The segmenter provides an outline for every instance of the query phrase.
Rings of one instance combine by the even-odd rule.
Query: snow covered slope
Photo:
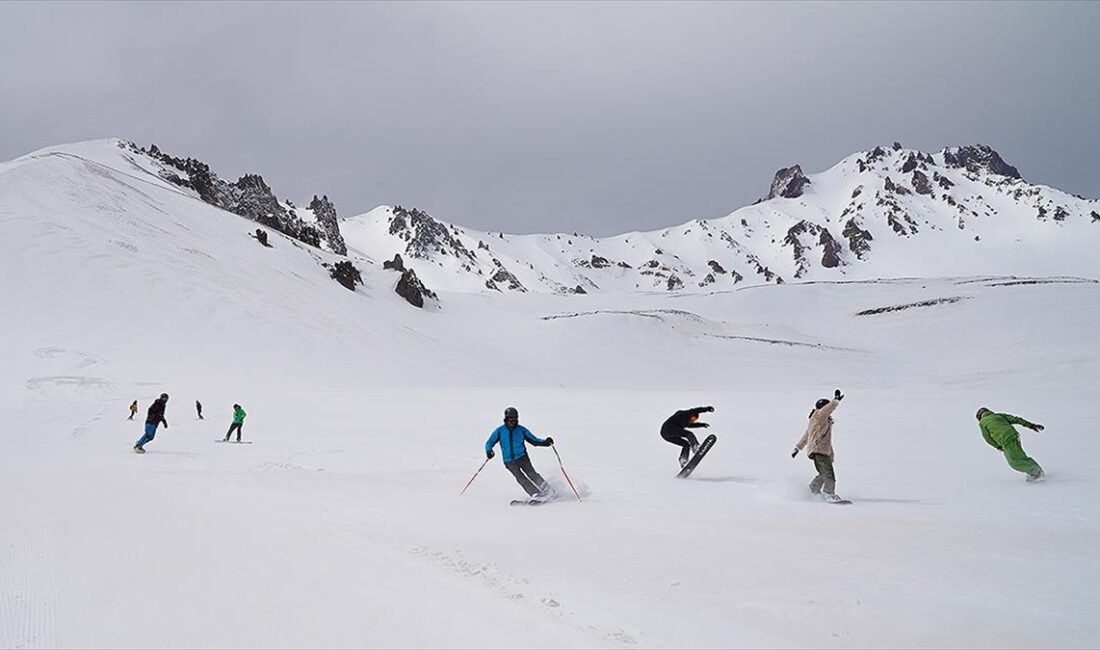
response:
[[[205,204],[111,141],[60,148],[0,165],[0,498],[0,647],[1091,647],[1098,636],[1100,442],[1089,405],[1100,374],[1100,283],[1068,277],[1014,278],[984,276],[747,285],[713,293],[609,292],[590,295],[447,293],[442,311],[412,309],[392,292],[393,275],[352,252],[365,280],[353,293],[331,280],[324,265],[339,257],[275,234],[268,249],[249,236],[257,224]],[[521,491],[495,458],[463,496],[457,494],[485,459],[482,444],[508,404],[537,435],[550,435],[584,502],[573,500],[550,449],[531,449],[534,464],[568,498],[540,508],[509,508]],[[848,394],[836,415],[838,491],[856,503],[837,508],[805,499],[811,463],[789,457],[814,401],[837,386]],[[982,405],[1027,416],[1048,428],[1022,438],[1051,480],[1028,486],[981,438],[972,414]],[[710,403],[718,409],[706,418],[719,441],[690,481],[675,481],[677,449],[658,438],[659,423],[675,409]],[[142,457],[129,451],[143,424],[125,419],[131,400],[145,408],[162,391],[169,393],[168,422]],[[245,406],[245,445],[221,445],[233,402]],[[206,420],[195,418],[194,400],[203,401]]]
[[[767,199],[719,219],[697,220],[659,231],[597,239],[579,234],[517,235],[477,232],[442,222],[419,210],[384,206],[340,223],[350,247],[379,260],[399,254],[430,287],[453,291],[524,291],[566,293],[649,290],[699,292],[728,289],[740,283],[857,279],[898,276],[974,274],[1072,274],[1094,277],[1100,274],[1100,200],[1075,197],[1051,188],[1028,183],[992,149],[981,145],[946,149],[934,155],[895,146],[852,155],[825,172],[806,177],[798,166],[778,171]]]

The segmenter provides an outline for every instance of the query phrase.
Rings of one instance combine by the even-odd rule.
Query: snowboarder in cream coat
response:
[[[836,502],[843,500],[835,494],[835,474],[833,466],[835,455],[832,445],[832,434],[833,422],[832,415],[845,395],[837,388],[833,400],[819,399],[810,414],[807,428],[803,436],[796,444],[792,455],[793,459],[801,450],[806,449],[808,457],[814,462],[817,475],[809,485],[810,492],[814,495],[822,495],[825,501]]]

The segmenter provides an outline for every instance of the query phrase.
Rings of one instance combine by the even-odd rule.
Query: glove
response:
[[[163,421],[163,424],[166,430],[169,426],[167,420]]]
[[[842,400],[844,396],[841,392],[839,388],[834,391],[834,397],[837,401]]]
[[[706,412],[714,412],[715,410],[716,409],[712,406],[707,406],[705,409]]]
[[[792,458],[795,458],[799,452],[800,450],[796,447],[793,451],[791,455]]]
[[[545,442],[544,446],[552,446],[554,445],[554,441],[552,437],[549,436],[545,438]]]
[[[486,453],[487,459],[491,459],[495,457],[495,452],[491,449],[486,451]]]
[[[1044,426],[1039,424],[1036,424],[1032,427],[1031,427],[1033,431],[1038,432],[1039,432],[1043,431],[1045,427]]]
[[[705,428],[709,428],[709,423],[699,422],[696,424],[700,427]]]

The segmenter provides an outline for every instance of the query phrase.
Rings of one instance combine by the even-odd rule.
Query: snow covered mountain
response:
[[[480,232],[449,224],[416,209],[384,206],[340,222],[349,247],[375,259],[390,259],[396,254],[431,287],[448,291],[478,291],[580,293],[645,290],[700,292],[724,291],[741,283],[780,283],[795,280],[846,280],[878,277],[961,274],[1100,274],[1100,200],[1072,196],[1053,188],[1028,183],[992,149],[983,145],[947,148],[933,155],[895,145],[851,155],[824,172],[806,176],[798,165],[778,171],[766,198],[720,219],[696,220],[663,230],[597,238],[581,234],[516,235]]]
[[[1100,631],[1095,609],[1100,581],[1099,439],[1090,405],[1099,372],[1100,282],[1068,278],[930,278],[750,285],[749,275],[730,292],[634,291],[632,279],[582,298],[530,289],[498,297],[475,272],[436,274],[439,289],[477,278],[479,290],[445,295],[445,311],[412,309],[392,291],[400,276],[350,248],[346,257],[274,231],[264,246],[255,236],[258,213],[237,216],[162,175],[173,170],[124,143],[105,140],[44,150],[0,165],[0,643],[0,647],[484,647],[488,648],[1093,647]],[[554,449],[531,448],[532,464],[568,499],[536,509],[507,506],[523,493],[497,457],[487,463],[483,445],[505,406],[518,406],[525,426],[556,439]],[[789,455],[815,400],[838,387],[848,394],[835,416],[838,491],[855,504],[832,507],[807,498],[813,464]],[[1023,433],[1026,448],[1048,471],[1048,482],[1030,485],[981,439],[973,414],[982,405],[1042,422],[1043,434]],[[719,441],[690,481],[675,480],[678,450],[657,435],[662,421],[676,409],[705,404],[718,409],[705,417]],[[126,419],[133,400],[144,410],[162,391],[170,394],[164,426],[142,456],[131,452],[144,418]],[[484,238],[549,271],[553,260],[518,245],[544,238]],[[219,445],[236,402],[246,409],[245,445]],[[1061,221],[1029,221],[1037,233],[1088,232],[1073,213]],[[362,270],[352,292],[329,276],[344,261]],[[487,251],[448,226],[435,239],[455,237],[480,261]],[[826,180],[812,176],[803,196],[760,204],[799,203]],[[948,233],[921,228],[897,246]],[[432,228],[423,216],[395,210],[409,224]],[[417,265],[405,242],[386,228],[404,258]],[[222,197],[233,202],[248,194],[235,183]],[[1046,261],[1042,240],[1032,239],[1036,262]],[[876,230],[873,256],[890,254]],[[598,263],[586,274],[627,269]],[[516,279],[538,278],[515,262]],[[584,502],[563,481],[564,467]]]

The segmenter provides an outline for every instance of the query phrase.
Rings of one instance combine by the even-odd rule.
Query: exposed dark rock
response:
[[[134,149],[148,155],[166,166],[187,174],[187,179],[166,169],[161,173],[162,177],[176,185],[193,189],[204,202],[249,219],[310,245],[319,247],[322,235],[318,229],[304,222],[293,212],[286,209],[259,175],[246,174],[233,184],[221,179],[203,162],[190,158],[183,159],[171,156],[163,152],[154,144],[147,149]]]
[[[1055,207],[1054,220],[1060,222],[1064,221],[1068,215],[1067,212],[1063,206],[1060,205]]]
[[[406,269],[403,272],[394,289],[397,294],[414,306],[419,308],[423,308],[426,298],[436,299],[436,294],[424,286],[412,269]]]
[[[930,195],[932,192],[932,188],[929,180],[927,176],[919,170],[914,170],[912,177],[912,184],[916,193],[924,195]]]
[[[344,260],[336,263],[330,271],[330,276],[348,289],[354,291],[357,284],[364,284],[359,270],[349,261]]]
[[[934,174],[933,179],[938,183],[941,188],[946,190],[949,189],[955,185],[951,180],[935,171]]]
[[[328,244],[330,249],[338,255],[346,255],[347,251],[346,244],[339,229],[338,219],[336,209],[326,195],[319,199],[315,194],[308,208],[314,213],[316,219],[323,238]]]
[[[819,243],[823,248],[822,266],[826,268],[835,268],[842,263],[841,257],[842,249],[838,242],[832,236],[827,229],[822,228],[819,237]]]
[[[596,255],[592,255],[590,262],[592,268],[602,269],[611,266],[611,263],[605,258]]]
[[[914,170],[918,165],[919,161],[914,153],[910,153],[902,167],[902,173],[906,174]]]
[[[862,185],[856,187],[851,196],[852,200],[858,197],[862,193],[863,187]]]
[[[864,260],[870,251],[870,245],[868,242],[873,241],[873,237],[871,233],[861,228],[854,218],[850,218],[846,223],[842,233],[849,243],[849,248],[860,260]]]
[[[868,164],[875,162],[882,159],[887,155],[887,151],[880,146],[876,146],[871,152],[869,152],[867,160]]]
[[[1092,211],[1090,214],[1093,223],[1100,222],[1100,213],[1096,212],[1097,211]]]
[[[997,152],[987,145],[979,144],[945,149],[944,154],[945,166],[952,168],[965,168],[969,171],[975,173],[983,170],[1006,177],[1020,179],[1022,178],[1017,169],[1005,162]]]
[[[799,165],[780,169],[776,174],[773,180],[770,191],[767,198],[770,199],[778,197],[787,198],[796,198],[802,195],[804,186],[811,182],[803,173]]]
[[[260,228],[257,228],[255,232],[252,236],[261,244],[266,247],[273,247],[268,241],[268,237],[267,232]]]
[[[1037,219],[1044,221],[1047,219],[1048,213],[1044,206],[1039,206],[1038,209]]]
[[[892,148],[896,151],[901,150],[902,146],[899,142],[895,141],[892,146]]]
[[[900,195],[911,194],[909,189],[901,185],[895,184],[890,176],[886,176],[884,184],[885,190]]]
[[[706,286],[716,283],[716,279],[713,273],[708,273],[699,284],[700,288]]]
[[[434,254],[447,254],[474,262],[476,257],[444,224],[436,220],[424,211],[416,209],[407,209],[399,205],[392,208],[393,216],[390,222],[389,233],[398,237],[406,242],[406,254],[413,258],[428,259]]]
[[[721,274],[725,274],[728,272],[715,260],[709,260],[708,264],[714,273]]]
[[[388,270],[394,270],[402,273],[405,269],[403,261],[400,254],[395,254],[393,261],[383,261],[383,269]]]
[[[633,267],[632,266],[624,261],[620,261],[616,264],[621,268],[629,269]]]
[[[680,290],[683,286],[683,282],[677,275],[673,274],[668,277],[667,282],[667,290],[671,291]]]
[[[507,289],[520,292],[526,292],[526,289],[514,274],[507,270],[498,260],[494,259],[494,262],[497,267],[496,272],[491,276],[491,280],[498,285],[503,284]]]
[[[488,245],[484,243],[484,241],[479,240],[478,245],[478,249],[480,250],[484,250],[488,251],[490,250]]]
[[[577,285],[576,287],[572,289],[572,293],[575,294],[587,294],[587,292],[581,285]]]

